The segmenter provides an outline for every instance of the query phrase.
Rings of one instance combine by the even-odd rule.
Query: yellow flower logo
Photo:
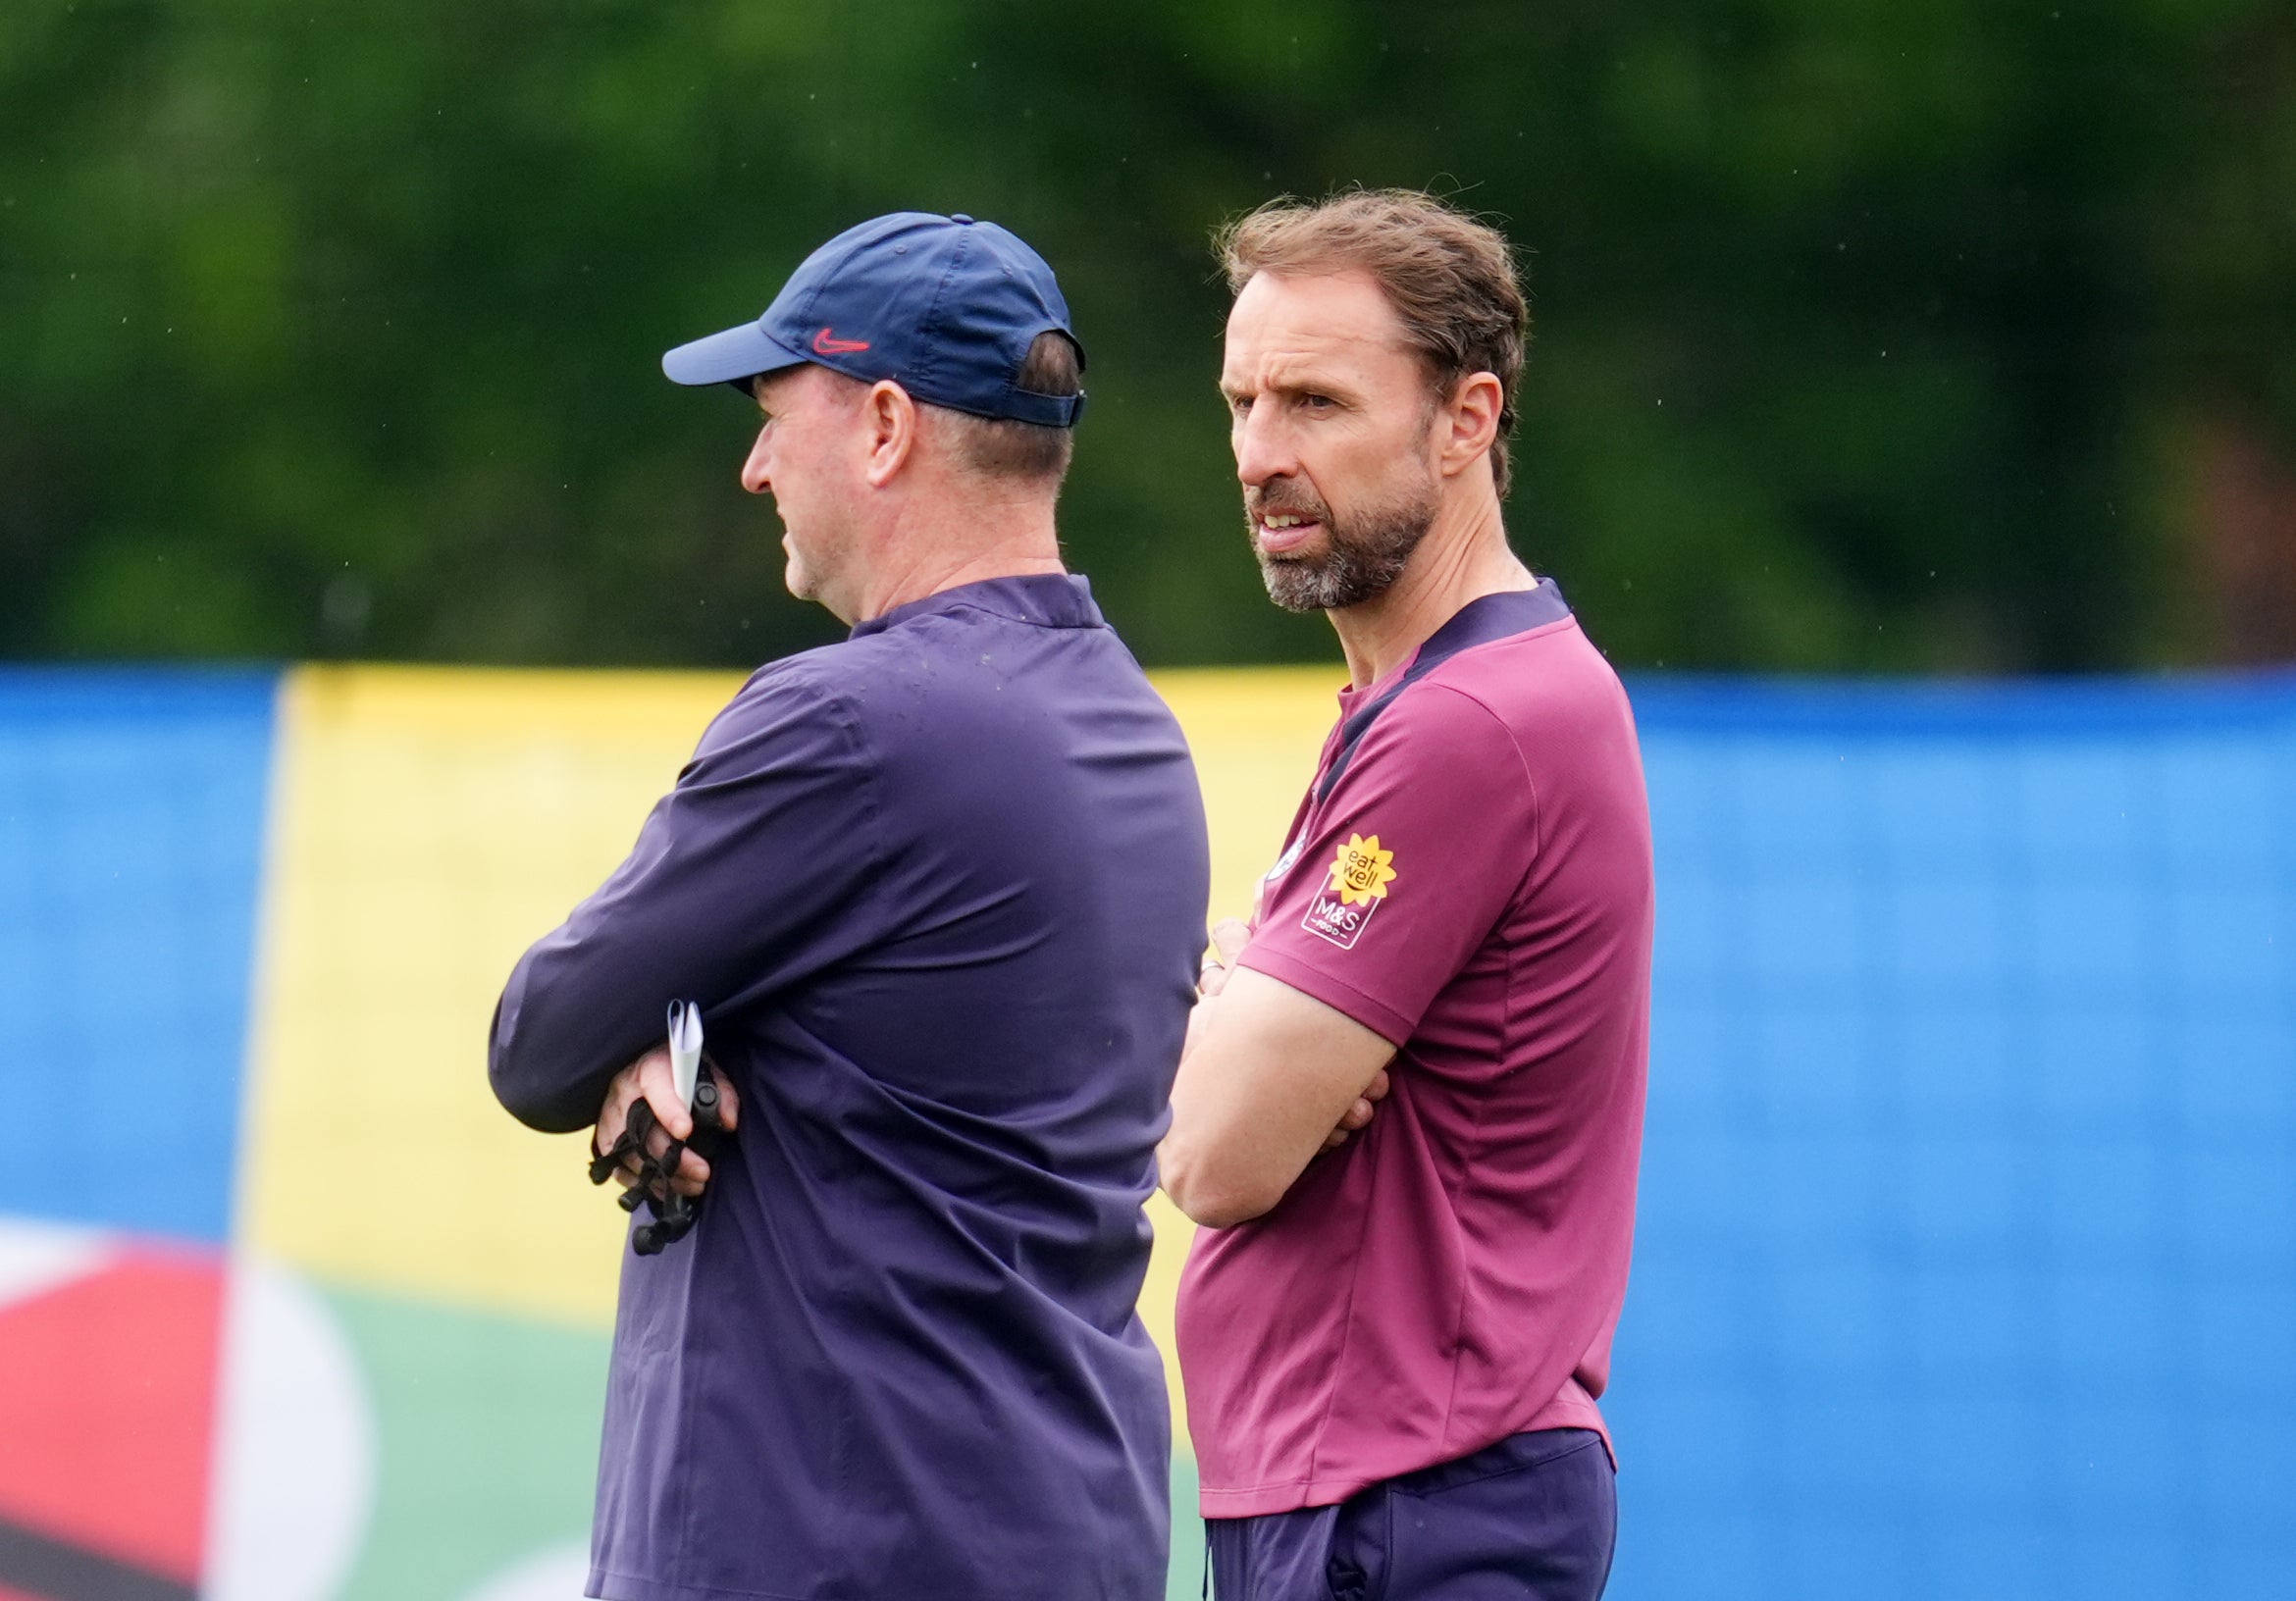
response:
[[[1389,885],[1398,875],[1391,865],[1394,852],[1382,849],[1377,834],[1367,837],[1352,835],[1347,843],[1337,848],[1336,859],[1331,871],[1331,886],[1338,895],[1342,904],[1366,904],[1386,898]]]

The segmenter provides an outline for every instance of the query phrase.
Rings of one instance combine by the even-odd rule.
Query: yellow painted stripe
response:
[[[581,1137],[542,1138],[520,1128],[495,1105],[484,1080],[483,1050],[494,999],[517,955],[613,868],[738,678],[720,674],[553,673],[358,667],[297,669],[283,685],[239,1233],[259,1250],[338,1282],[599,1325],[610,1320],[623,1216],[583,1179]],[[1331,715],[1336,669],[1174,672],[1157,676],[1195,749],[1213,829],[1213,915],[1241,914],[1279,842]],[[1172,1304],[1189,1226],[1157,1198],[1158,1246],[1142,1310],[1170,1364]]]
[[[1273,863],[1336,710],[1332,694],[1345,675],[1336,668],[1179,671],[1151,675],[1188,736],[1205,799],[1211,841],[1211,918],[1248,915],[1258,881]],[[1194,1228],[1158,1191],[1147,1208],[1156,1230],[1155,1247],[1139,1309],[1164,1358],[1177,1439],[1185,1435],[1186,1417],[1172,1329],[1179,1275]]]
[[[495,998],[518,955],[622,859],[651,802],[671,784],[707,718],[739,682],[724,675],[550,674],[379,668],[301,668],[283,684],[240,1235],[268,1254],[335,1279],[502,1310],[597,1321],[610,1317],[622,1215],[584,1182],[580,1137],[543,1138],[519,1128],[494,1102],[484,1076],[484,1043]]]

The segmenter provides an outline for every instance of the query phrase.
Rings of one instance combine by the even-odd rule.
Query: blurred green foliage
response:
[[[2193,442],[2227,428],[2287,459],[2296,422],[2296,20],[2274,0],[1720,0],[1709,4],[1052,3],[484,0],[8,0],[0,24],[0,653],[17,656],[343,655],[532,662],[745,663],[834,635],[833,623],[780,594],[776,523],[734,483],[752,425],[735,396],[674,389],[655,367],[663,347],[754,315],[809,247],[861,217],[899,207],[968,211],[1012,225],[1056,264],[1090,350],[1092,406],[1062,518],[1070,552],[1144,660],[1173,663],[1329,656],[1328,630],[1268,606],[1245,549],[1214,382],[1224,299],[1204,244],[1214,223],[1272,194],[1356,182],[1431,185],[1499,219],[1523,250],[1537,317],[1510,529],[1621,662],[1805,669],[2051,669],[2206,659],[2218,648],[2193,552]]]

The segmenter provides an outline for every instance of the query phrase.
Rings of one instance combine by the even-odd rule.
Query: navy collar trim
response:
[[[954,587],[904,604],[853,626],[848,639],[858,639],[889,629],[913,618],[965,609],[981,610],[1033,625],[1056,628],[1091,628],[1104,626],[1104,620],[1092,596],[1087,579],[1078,573],[1043,573],[993,578]]]
[[[1386,687],[1345,719],[1339,748],[1314,794],[1319,802],[1326,799],[1345,771],[1357,748],[1379,717],[1406,689],[1460,652],[1569,619],[1573,613],[1552,578],[1540,578],[1533,589],[1487,594],[1469,602],[1424,643],[1409,665]]]

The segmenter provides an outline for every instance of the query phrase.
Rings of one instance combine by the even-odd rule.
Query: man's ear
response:
[[[900,385],[888,380],[871,385],[862,402],[868,451],[864,475],[871,488],[883,488],[899,474],[915,446],[918,423],[916,403]]]
[[[1439,471],[1446,477],[1455,475],[1491,448],[1497,438],[1499,420],[1503,406],[1503,390],[1499,380],[1490,372],[1478,372],[1462,378],[1446,403],[1437,409],[1435,430]]]

